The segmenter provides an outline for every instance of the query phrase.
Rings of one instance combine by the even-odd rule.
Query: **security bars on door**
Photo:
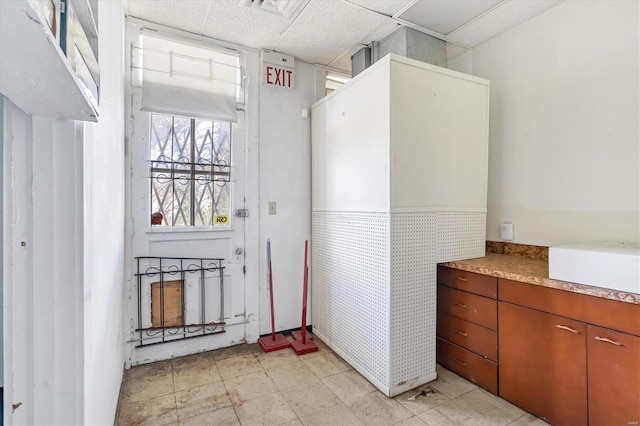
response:
[[[159,216],[159,222],[153,225],[177,227],[182,226],[201,226],[228,225],[230,208],[231,150],[231,124],[227,122],[195,119],[154,113],[151,117],[151,130],[150,145],[151,211]]]
[[[137,322],[136,335],[131,341],[137,343],[136,347],[146,346],[221,333],[225,332],[224,309],[224,269],[221,258],[136,257]]]

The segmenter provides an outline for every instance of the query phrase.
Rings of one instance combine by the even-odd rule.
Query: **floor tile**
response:
[[[424,426],[427,424],[417,416],[413,416],[400,422],[395,424],[394,426]]]
[[[261,371],[241,376],[225,379],[224,384],[227,390],[229,397],[234,405],[238,405],[242,402],[257,398],[272,393],[277,392],[277,388],[265,372]]]
[[[179,420],[183,420],[200,414],[232,406],[231,401],[227,394],[225,385],[221,382],[211,384],[175,392],[175,398]]]
[[[169,394],[173,394],[174,390],[172,371],[170,369],[157,374],[151,374],[138,376],[137,372],[133,375],[127,374],[123,384],[123,397],[130,401],[142,401]]]
[[[280,393],[273,393],[243,403],[236,407],[236,412],[242,425],[256,425],[260,424],[271,425],[279,425],[296,419],[296,415],[289,406],[283,397]]]
[[[494,426],[506,425],[523,416],[525,412],[512,404],[481,389],[478,388],[437,406],[420,414],[418,416],[430,426],[453,425]]]
[[[264,369],[272,368],[279,365],[286,364],[292,362],[298,361],[298,357],[292,349],[288,348],[283,350],[257,354],[256,357]]]
[[[180,421],[180,425],[199,426],[205,425],[228,426],[239,426],[240,423],[233,407],[226,407],[213,411],[200,414]]]
[[[200,362],[184,365],[185,364],[173,369],[173,376],[176,391],[188,389],[193,387],[197,387],[221,381],[222,379],[220,374],[215,364],[211,361],[200,361]]]
[[[273,381],[277,388],[281,391],[291,389],[297,389],[306,387],[312,384],[318,380],[317,376],[312,372],[306,364],[300,361],[297,361],[273,367],[266,370],[267,374]]]
[[[210,366],[215,364],[213,354],[212,356],[212,351],[209,351],[200,353],[181,357],[175,358],[171,360],[172,369],[193,368],[202,365],[206,365]]]
[[[392,425],[409,418],[413,415],[410,411],[393,399],[388,398],[377,390],[365,395],[348,404],[346,404],[348,408],[362,420],[364,424],[375,425]]]
[[[509,426],[545,426],[549,424],[534,415],[527,413],[522,416],[511,423],[509,423]]]
[[[302,360],[314,373],[317,377],[322,378],[352,369],[351,366],[339,357],[332,353],[328,352],[323,355]]]
[[[379,424],[409,426],[413,425],[546,426],[544,422],[437,365],[437,380],[390,399],[385,397],[370,383],[317,338],[318,352],[299,356],[289,349],[264,354],[258,345],[242,345],[134,367],[125,372],[116,425],[143,425],[188,424],[192,425],[287,424],[291,426],[308,425],[344,425]]]
[[[419,414],[453,398],[477,388],[475,385],[444,369],[439,367],[437,380],[420,386],[397,396],[393,398],[408,409],[414,414]]]
[[[254,354],[244,354],[241,355],[225,358],[221,360],[216,360],[215,362],[222,379],[230,378],[248,374],[255,372],[263,371],[262,367],[256,358]]]
[[[363,425],[359,418],[343,404],[339,404],[300,418],[301,423],[306,426],[325,426],[329,425],[336,426],[350,426]]]
[[[468,392],[479,387],[476,385],[448,370],[436,364],[437,379],[428,384],[442,394],[445,397],[453,398]]]
[[[174,394],[170,394],[146,400],[138,401],[126,401],[124,405],[121,409],[116,424],[120,426],[137,425],[164,425],[177,424],[178,418]]]
[[[299,418],[342,403],[341,401],[325,384],[318,380],[316,383],[311,386],[300,389],[293,389],[282,391],[284,397]]]
[[[171,361],[161,361],[152,363],[135,366],[126,371],[125,377],[134,378],[146,377],[152,375],[163,375],[170,374],[172,369],[172,365]]]
[[[322,382],[326,384],[345,404],[349,404],[362,396],[371,392],[375,389],[371,383],[370,383],[357,372],[354,370],[350,370],[345,372],[323,378]]]
[[[264,352],[256,342],[255,344],[241,344],[225,348],[218,349],[213,351],[209,351],[215,362],[216,361],[220,361],[229,358],[236,357],[236,356],[252,354],[256,355]]]
[[[299,419],[296,419],[289,422],[283,424],[280,426],[303,426]]]

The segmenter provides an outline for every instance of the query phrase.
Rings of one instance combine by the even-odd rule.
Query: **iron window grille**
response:
[[[230,192],[231,172],[231,122],[215,121],[153,113],[151,119],[150,156],[150,173],[151,211],[153,215],[159,213],[163,216],[160,223],[154,222],[155,225],[172,227],[229,225],[231,196]]]

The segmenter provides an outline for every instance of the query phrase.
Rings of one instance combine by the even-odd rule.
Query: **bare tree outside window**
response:
[[[160,226],[178,227],[191,226],[211,226],[219,224],[229,225],[230,199],[231,128],[230,122],[204,120],[152,113],[150,144],[151,213],[161,213],[162,219]],[[227,218],[222,221],[215,218]]]

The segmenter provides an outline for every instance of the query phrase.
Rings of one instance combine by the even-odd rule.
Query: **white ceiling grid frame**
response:
[[[466,47],[473,47],[485,41],[556,6],[565,0],[535,0],[521,1],[509,0],[504,2],[447,35],[448,41]]]
[[[299,57],[303,57],[307,61],[326,65],[353,48],[353,40],[365,40],[371,33],[371,28],[377,28],[388,22],[384,16],[366,10],[344,1],[333,1],[311,1],[301,13],[274,49]],[[306,40],[305,44],[301,45],[299,40]],[[331,3],[331,7],[325,6]],[[345,25],[348,21],[349,25]]]

